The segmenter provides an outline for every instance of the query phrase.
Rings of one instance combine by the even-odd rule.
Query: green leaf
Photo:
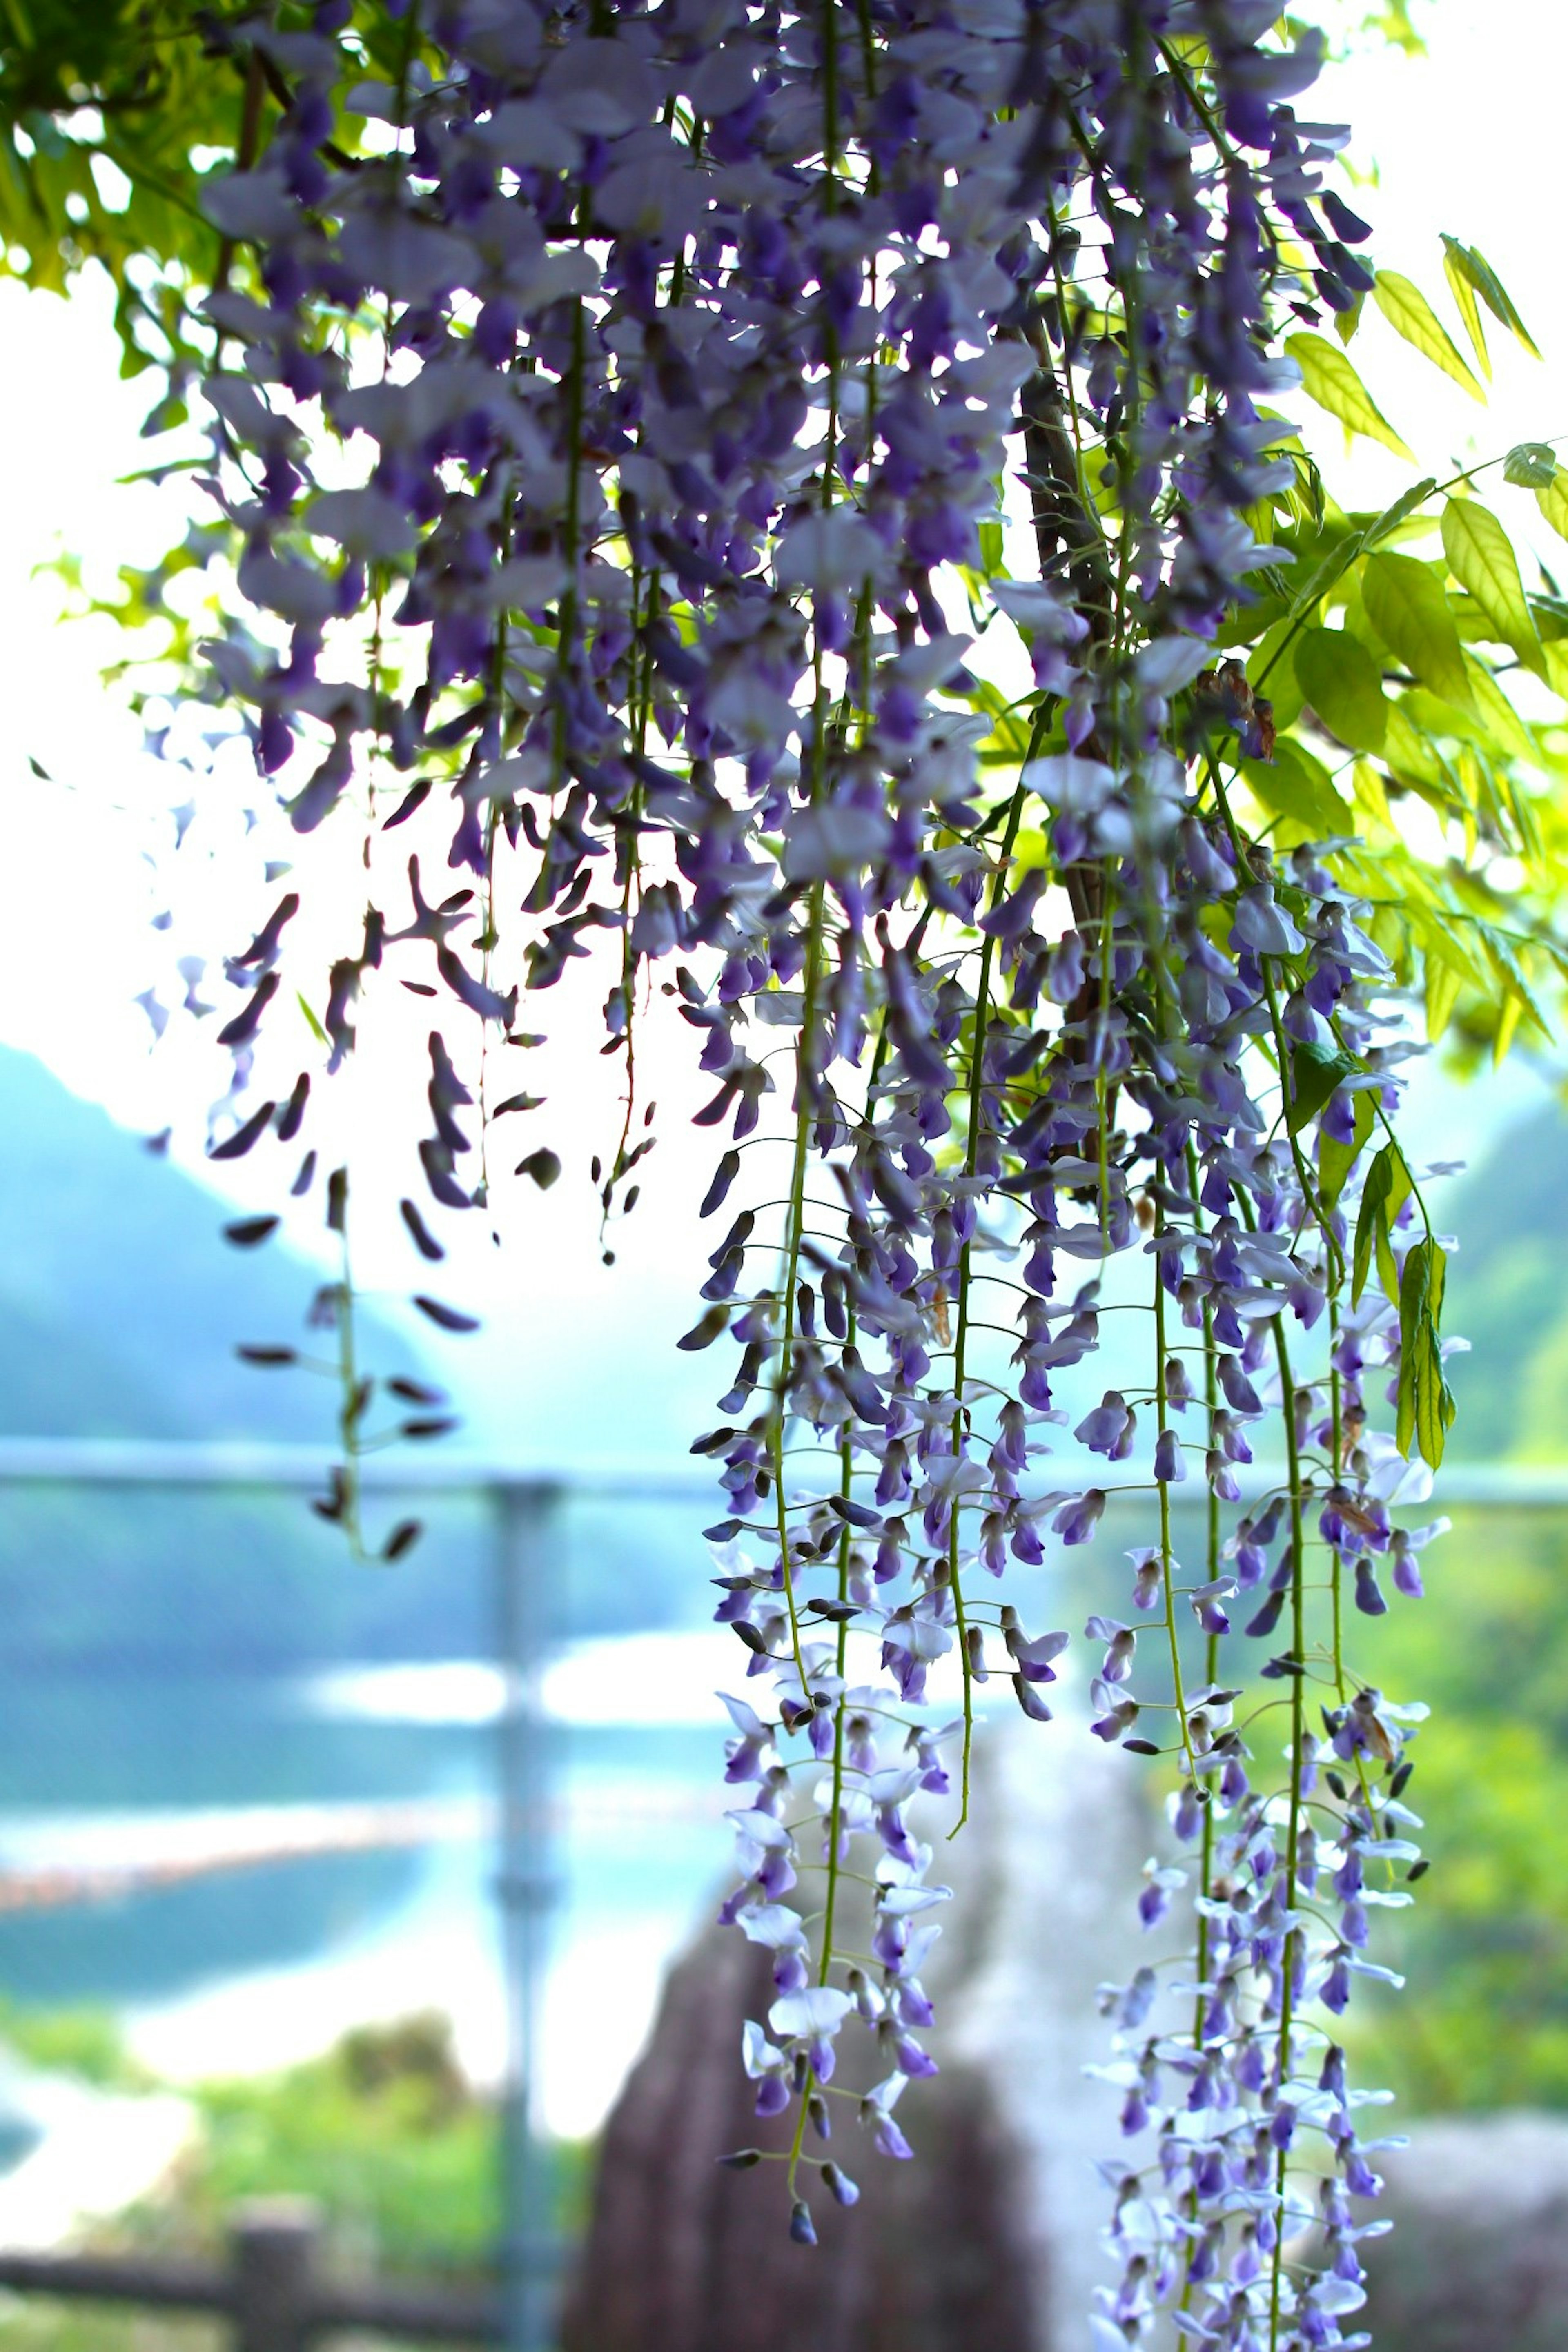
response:
[[[1290,646],[1296,625],[1288,615],[1273,624],[1251,650],[1247,665],[1249,682],[1270,699],[1277,728],[1282,732],[1293,725],[1300,714],[1303,695],[1290,662],[1282,657]]]
[[[1307,702],[1330,731],[1349,748],[1381,755],[1385,740],[1389,709],[1376,664],[1361,642],[1342,630],[1310,629],[1300,635],[1295,652],[1296,676]]]
[[[1402,1452],[1408,1455],[1413,1440],[1431,1468],[1440,1467],[1447,1433],[1454,1419],[1454,1402],[1443,1372],[1439,1327],[1446,1276],[1446,1255],[1435,1240],[1428,1238],[1414,1243],[1406,1255],[1399,1292],[1401,1339],[1396,1411],[1396,1441]]]
[[[1543,518],[1559,537],[1568,540],[1568,472],[1560,467],[1555,472],[1551,485],[1537,491],[1538,504]]]
[[[1364,1089],[1352,1096],[1353,1134],[1351,1142],[1342,1142],[1320,1129],[1318,1151],[1321,1201],[1325,1211],[1331,1211],[1336,1205],[1351,1171],[1360,1158],[1373,1132],[1376,1116],[1372,1094]]]
[[[1387,537],[1391,535],[1424,504],[1436,488],[1436,478],[1426,477],[1405,491],[1387,509],[1366,527],[1361,537],[1361,545],[1369,550],[1375,549]]]
[[[1491,510],[1475,499],[1448,498],[1442,518],[1442,541],[1451,572],[1485,614],[1499,641],[1510,645],[1529,667],[1544,676],[1544,662],[1537,631],[1528,605],[1515,554],[1504,527]]]
[[[1335,790],[1326,767],[1295,740],[1286,739],[1278,742],[1273,762],[1247,759],[1241,763],[1243,772],[1257,800],[1267,809],[1299,824],[1308,836],[1318,839],[1351,834],[1354,829],[1351,810]]]
[[[1390,1240],[1391,1226],[1413,1187],[1408,1170],[1398,1146],[1390,1140],[1376,1154],[1364,1183],[1358,1216],[1352,1253],[1352,1305],[1359,1303],[1375,1252],[1381,1277],[1393,1302],[1397,1304],[1398,1289]]]
[[[1538,768],[1542,763],[1542,754],[1514,707],[1484,663],[1467,652],[1467,667],[1470,679],[1475,706],[1482,723],[1489,751]]]
[[[1392,652],[1435,693],[1462,709],[1470,707],[1470,689],[1457,627],[1441,584],[1425,564],[1406,556],[1384,552],[1367,557],[1363,577],[1363,602],[1369,620]]]
[[[1456,272],[1472,288],[1498,320],[1511,331],[1530,354],[1539,360],[1542,356],[1498,277],[1477,248],[1468,247],[1445,234],[1443,239],[1446,264],[1452,285]]]
[[[1490,382],[1492,371],[1474,287],[1456,257],[1456,252],[1462,251],[1446,235],[1442,240],[1445,247],[1444,267],[1446,276],[1473,346],[1483,375]]]
[[[1289,1087],[1285,1120],[1289,1133],[1296,1134],[1323,1108],[1343,1079],[1358,1073],[1360,1065],[1342,1049],[1299,1040],[1293,1045],[1289,1056]]]
[[[310,1029],[316,1039],[321,1045],[326,1046],[329,1041],[320,1021],[302,993],[297,992],[297,1002]]]
[[[1556,477],[1557,464],[1553,451],[1549,445],[1534,442],[1523,442],[1510,449],[1504,462],[1504,478],[1510,485],[1540,490],[1551,488]]]
[[[1377,271],[1372,297],[1397,333],[1475,398],[1485,404],[1486,393],[1420,290],[1413,282],[1394,271]]]
[[[1459,961],[1440,953],[1429,939],[1425,952],[1425,1012],[1428,1037],[1436,1044],[1447,1031],[1465,981],[1469,975]]]
[[[1347,431],[1382,443],[1396,454],[1414,462],[1413,453],[1375,405],[1346,354],[1321,337],[1303,331],[1288,337],[1285,349],[1300,369],[1307,395],[1346,426]]]

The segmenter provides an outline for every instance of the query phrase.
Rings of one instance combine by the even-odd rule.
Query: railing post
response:
[[[321,2226],[318,2209],[306,2199],[280,2198],[250,2200],[237,2208],[231,2226],[236,2352],[308,2352],[316,2303],[317,2258]]]
[[[549,2183],[540,2153],[534,2112],[538,2000],[542,1979],[544,1913],[552,1894],[546,1845],[547,1762],[541,1686],[545,1654],[551,1634],[549,1542],[560,1496],[553,1486],[533,1481],[497,1488],[499,1646],[506,1693],[500,1721],[500,1850],[498,1891],[501,1910],[507,2052],[502,2121],[502,2256],[504,2338],[509,2352],[547,2352],[552,2339]]]

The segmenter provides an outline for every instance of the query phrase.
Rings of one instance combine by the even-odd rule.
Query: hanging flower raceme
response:
[[[1333,2025],[1368,1958],[1368,1916],[1415,1861],[1405,1752],[1411,1719],[1352,1667],[1346,1622],[1417,1587],[1415,1534],[1392,1519],[1408,1448],[1440,1453],[1442,1251],[1391,1129],[1401,1011],[1328,845],[1276,854],[1249,833],[1242,762],[1269,759],[1272,715],[1232,647],[1296,486],[1276,330],[1364,290],[1322,175],[1340,138],[1293,113],[1318,60],[1250,0],[876,0],[787,11],[721,0],[555,9],[490,0],[405,15],[380,79],[346,0],[322,0],[310,31],[246,30],[279,107],[270,135],[211,190],[212,216],[253,262],[216,295],[215,471],[255,629],[232,628],[211,657],[299,831],[358,826],[375,903],[331,971],[323,1029],[341,1061],[384,964],[439,1001],[421,1154],[436,1223],[485,1197],[464,1156],[495,1114],[450,1043],[476,1024],[522,1044],[521,1013],[609,934],[608,1047],[627,1057],[626,1123],[603,1194],[633,1199],[633,1029],[647,974],[664,973],[712,1083],[714,1249],[690,1349],[728,1341],[721,1424],[700,1438],[725,1496],[710,1540],[747,1690],[727,1696],[739,1879],[723,1916],[771,1955],[775,1999],[744,2044],[759,2116],[784,2116],[794,2234],[813,2238],[803,2168],[846,2097],[879,2153],[907,2157],[900,2092],[932,2070],[922,1976],[941,1927],[935,1836],[967,1812],[979,1699],[998,1686],[1044,1725],[1068,1633],[1021,1613],[1005,1586],[1141,1497],[1153,1533],[1086,1650],[1093,1733],[1163,1759],[1173,1837],[1137,1901],[1144,1929],[1194,1910],[1195,1962],[1162,2004],[1149,1967],[1114,1991],[1129,2159],[1110,2168],[1124,2276],[1095,2323],[1105,2346],[1143,2342],[1167,2306],[1188,2336],[1233,2347],[1345,2343],[1373,2177]],[[284,908],[230,972],[247,1001],[230,1033],[249,1052],[277,984]],[[1105,1313],[1134,1305],[1148,1343],[1088,1388]],[[1205,1558],[1176,1559],[1173,1489],[1206,1499]],[[1310,2268],[1283,2252],[1306,2219],[1321,2224]],[[1366,1374],[1392,1369],[1393,1440]],[[1005,638],[1019,697],[986,682]],[[440,1254],[424,1209],[405,1203],[416,1245]],[[820,2158],[829,2194],[854,2202],[850,2175]]]

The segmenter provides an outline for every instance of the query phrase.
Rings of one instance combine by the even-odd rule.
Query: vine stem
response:
[[[1187,1777],[1200,1799],[1206,1801],[1206,1790],[1200,1790],[1185,1698],[1175,1611],[1169,1481],[1158,1479],[1161,1566],[1165,1623],[1173,1680],[1173,1697],[1177,1714]],[[1156,1248],[1153,1307],[1156,1354],[1155,1396],[1158,1435],[1163,1437],[1169,1426],[1165,1337],[1165,1296],[1160,1253]],[[1154,1234],[1157,1243],[1165,1232],[1163,1202],[1156,1196]]]
[[[1199,1990],[1195,1995],[1193,2032],[1194,2055],[1202,2053],[1205,1998],[1202,1989],[1207,1980],[1211,1923],[1205,1905],[1212,1893],[1215,1809],[1212,1801],[1204,1808],[1200,1848],[1200,1904],[1198,1908],[1195,1975]],[[1212,1299],[1206,1293],[1203,1304],[1205,1391],[1209,1451],[1214,1451],[1215,1424],[1219,1406]],[[1219,1496],[1210,1479],[1206,1501],[1206,1579],[1212,1585],[1219,1577],[1221,1559],[1221,1519]],[[1189,1137],[1186,1157],[1194,1232],[1205,1231],[1200,1194],[1199,1166],[1195,1146]],[[1212,1632],[1206,1636],[1205,1654],[1205,1686],[1213,1688],[1218,1675],[1218,1636]],[[1194,2282],[1190,2275],[1184,2281],[1179,2308],[1184,2311],[1190,2307]],[[1199,2202],[1194,2191],[1191,2210],[1195,2219]]]
[[[784,1433],[793,1356],[796,1294],[805,1216],[805,1178],[814,1085],[811,1058],[821,966],[825,886],[820,880],[812,886],[809,905],[801,1038],[798,1049],[795,1143],[780,1378],[773,1438],[782,1570],[788,1606],[795,1662],[805,1702],[807,1692],[788,1540],[784,1486]],[[828,215],[836,210],[839,144],[837,0],[821,0],[824,136],[823,205]],[[831,319],[826,323],[828,404],[820,501],[825,511],[833,506],[833,478],[837,460],[838,400],[838,350]],[[820,804],[826,785],[827,701],[820,630],[814,628],[814,712],[812,807]],[[816,2073],[808,2060],[786,2173],[793,2198]],[[829,1869],[832,1895],[837,1895],[839,1787],[836,1782]],[[825,1923],[822,1963],[824,1977],[830,1962],[831,1940]],[[841,1755],[842,1704],[835,1733],[836,1758]]]
[[[1301,1146],[1299,1131],[1292,1125],[1289,1075],[1289,1059],[1280,1008],[1273,957],[1261,953],[1258,958],[1268,1004],[1281,1090],[1281,1111],[1295,1171],[1304,1202],[1319,1229],[1328,1254],[1331,1283],[1337,1285],[1344,1274],[1343,1255]],[[1205,763],[1237,862],[1238,877],[1249,868],[1242,837],[1236,823],[1216,760],[1211,755]]]
[[[1305,1611],[1304,1526],[1293,1378],[1282,1317],[1271,1318],[1282,1391],[1289,1490],[1292,1637],[1291,1741],[1286,1869],[1286,1924],[1281,1959],[1280,2016],[1276,2096],[1289,2081],[1294,1994],[1293,1953],[1300,1820],[1301,1809],[1305,1733]],[[1270,2278],[1268,2352],[1279,2352],[1283,2267],[1284,2207],[1288,2169],[1288,2148],[1279,2148],[1276,2170],[1277,2215]]]
[[[954,1492],[949,1535],[948,1574],[957,1627],[963,1683],[963,1733],[960,1814],[948,1837],[954,1837],[965,1826],[969,1814],[973,1731],[973,1675],[960,1568],[962,1501]],[[990,990],[995,942],[992,933],[983,934],[970,1068],[968,1126],[963,1173],[971,1181],[976,1173],[982,1126],[985,1053],[988,1034]],[[952,1437],[954,1456],[958,1458],[963,1440],[966,1348],[971,1327],[970,1306],[972,1240],[964,1239],[960,1253],[952,1374],[954,1400]],[[1027,789],[1021,775],[1010,802],[990,897],[990,911],[995,910],[1005,891],[1007,869],[1020,826]],[[1046,709],[1037,714],[1024,762],[1025,770],[1035,757],[1049,724]]]
[[[780,1548],[780,1566],[790,1625],[793,1654],[805,1705],[808,1694],[787,1522],[784,1435],[793,1367],[797,1287],[805,1223],[805,1181],[811,1115],[808,1044],[816,1019],[820,972],[823,885],[813,885],[809,915],[801,1042],[797,1051],[795,1127],[786,1234],[781,1349],[770,1449],[773,1459],[775,1510]]]

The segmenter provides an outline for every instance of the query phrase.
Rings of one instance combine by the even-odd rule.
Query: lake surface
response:
[[[452,2015],[462,2058],[479,2080],[496,2078],[503,2048],[491,1817],[500,1778],[500,1676],[479,1651],[496,1619],[493,1547],[476,1503],[439,1505],[426,1545],[393,1570],[356,1567],[323,1547],[297,1498],[278,1498],[276,1528],[251,1506],[147,1496],[34,1515],[15,1528],[14,1578],[55,1580],[87,1642],[0,1643],[0,1869],[111,1871],[240,1849],[273,1858],[50,1908],[0,1911],[0,1996],[43,2006],[97,2004],[121,2016],[133,2050],[169,2080],[276,2068],[319,2051],[352,2025],[437,2006]],[[571,2137],[596,2127],[647,2030],[665,1965],[712,1907],[731,1867],[721,1746],[730,1727],[714,1693],[744,1689],[745,1653],[705,1617],[712,1598],[698,1508],[573,1499],[541,1557],[552,1633],[541,1693],[549,1729],[549,1860],[555,1874],[537,2084],[542,2124]],[[365,1807],[444,1806],[451,1832],[434,1843],[277,1856],[292,1841],[328,1842]],[[1041,1623],[1070,1622],[1061,1587],[1028,1612]]]
[[[480,2078],[500,2069],[500,2000],[489,1822],[497,1785],[499,1677],[483,1662],[430,1662],[276,1678],[35,1676],[0,1692],[0,1864],[91,1871],[311,1839],[363,1807],[444,1800],[456,1815],[455,1834],[424,1850],[333,1852],[242,1864],[144,1892],[0,1916],[0,1993],[35,2005],[107,2005],[124,2016],[134,2049],[174,2078],[272,2067],[307,2054],[354,2022],[436,2005],[452,2012],[465,2060]],[[595,2126],[647,2028],[664,1962],[691,1929],[729,1864],[720,1769],[723,1718],[710,1696],[716,1679],[732,1681],[733,1642],[700,1630],[567,1645],[548,1679],[551,1863],[557,1876],[539,2086],[544,2124],[575,2134]]]

